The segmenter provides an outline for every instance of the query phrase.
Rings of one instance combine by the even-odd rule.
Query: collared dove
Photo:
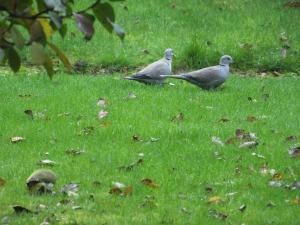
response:
[[[220,62],[219,65],[214,66],[205,68],[185,74],[177,75],[161,75],[162,78],[170,77],[171,78],[186,80],[186,81],[198,86],[203,89],[208,90],[210,90],[218,87],[223,83],[225,82],[229,75],[229,64],[233,62],[232,57],[228,55],[225,55],[220,58]]]
[[[161,75],[167,75],[171,74],[171,67],[173,54],[173,50],[169,48],[165,50],[165,54],[163,58],[150,64],[146,67],[137,73],[131,76],[126,77],[122,78],[125,79],[137,81],[146,84],[163,84],[165,78],[160,76]]]

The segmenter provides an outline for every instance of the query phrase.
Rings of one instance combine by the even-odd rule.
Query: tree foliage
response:
[[[52,60],[45,48],[47,48],[54,52],[67,69],[71,71],[72,67],[66,55],[54,44],[50,42],[52,35],[57,32],[64,38],[68,30],[67,24],[65,19],[72,18],[76,23],[78,28],[83,34],[85,40],[90,41],[95,32],[94,25],[95,20],[98,20],[107,31],[111,33],[114,31],[123,41],[125,34],[123,30],[119,25],[115,23],[115,14],[111,2],[123,1],[125,0],[111,0],[107,1],[99,0],[94,1],[91,5],[86,8],[76,12],[73,10],[74,0],[0,0],[0,62],[8,63],[11,69],[16,72],[20,69],[21,61],[19,51],[26,47],[30,48],[33,63],[44,66],[50,79],[54,73]]]

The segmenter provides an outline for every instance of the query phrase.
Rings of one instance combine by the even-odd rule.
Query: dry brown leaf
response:
[[[145,161],[141,158],[139,159],[135,162],[134,162],[127,166],[121,166],[117,169],[121,170],[130,171],[134,169],[136,167],[143,163]]]
[[[221,122],[225,123],[231,121],[227,118],[222,118],[217,121],[219,122]]]
[[[217,196],[213,196],[209,198],[208,203],[211,204],[218,204],[223,202],[225,201],[221,198],[223,197]]]
[[[290,148],[288,152],[288,153],[291,158],[294,158],[300,156],[300,147],[293,147],[295,148]]]
[[[152,180],[148,178],[144,178],[146,179],[141,180],[141,183],[152,188],[159,188],[159,185],[157,184]]]
[[[173,122],[177,122],[175,121],[179,122],[184,120],[184,114],[181,112],[179,113],[170,120]]]
[[[299,205],[300,204],[300,200],[298,196],[297,195],[294,199],[290,200],[290,203],[293,205]]]
[[[247,50],[248,50],[252,49],[253,45],[249,43],[242,43],[241,45],[240,43],[240,48]]]
[[[294,8],[300,8],[300,2],[299,2],[293,1],[295,2],[288,2],[284,5],[285,7]]]
[[[4,180],[4,179],[0,177],[0,187],[5,185],[6,184],[6,180]]]
[[[253,122],[258,120],[257,119],[256,117],[252,115],[248,115],[247,117],[247,121],[249,122]]]
[[[274,174],[273,173],[272,180],[277,181],[282,180],[283,179],[283,175],[281,173],[277,172]]]
[[[24,141],[26,139],[23,137],[18,136],[14,137],[11,137],[11,141],[12,143],[16,143]]]
[[[128,196],[126,195],[132,194],[133,188],[132,186],[128,186],[124,189],[123,196]]]
[[[290,135],[292,136],[288,136],[286,139],[286,141],[297,141],[297,137],[294,135]]]

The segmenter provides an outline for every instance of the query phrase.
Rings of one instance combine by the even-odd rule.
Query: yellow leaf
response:
[[[38,20],[40,23],[43,29],[43,31],[46,37],[49,38],[52,36],[53,32],[53,30],[48,20],[46,19],[38,19]]]
[[[216,204],[223,202],[223,199],[219,196],[212,196],[214,197],[210,197],[208,201],[208,203],[209,203],[213,204],[211,203]]]

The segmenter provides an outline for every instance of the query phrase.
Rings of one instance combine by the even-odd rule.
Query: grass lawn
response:
[[[0,177],[6,180],[6,184],[0,187],[0,217],[4,222],[9,220],[11,224],[40,224],[47,216],[52,219],[51,224],[227,224],[298,224],[300,219],[299,210],[299,190],[290,190],[284,187],[299,179],[300,158],[289,158],[288,148],[299,145],[299,141],[285,141],[288,136],[295,135],[300,139],[299,116],[300,110],[299,78],[287,75],[279,78],[271,78],[241,77],[233,74],[223,88],[212,92],[203,91],[194,86],[175,80],[175,86],[153,87],[118,79],[121,75],[105,76],[69,76],[58,73],[52,82],[45,76],[36,75],[28,76],[20,74],[16,76],[7,75],[0,77],[0,146]],[[55,187],[56,195],[30,195],[26,189],[26,179],[34,170],[45,166],[37,165],[38,160],[50,159],[58,163],[51,168],[59,177]],[[248,149],[239,148],[240,141],[222,146],[212,142],[212,137],[217,136],[224,142],[234,136],[237,127],[255,133],[259,144],[256,148]],[[125,197],[109,193],[113,182],[120,182],[133,187],[132,193]],[[37,205],[42,204],[47,206],[46,210],[37,214],[25,214],[18,216],[13,213],[12,206],[18,204],[35,211]],[[67,197],[60,193],[60,188],[71,181],[79,184],[78,196]],[[101,107],[96,104],[99,98],[104,98],[108,102],[105,110],[110,113],[103,119],[96,119]],[[139,159],[140,152],[144,154],[143,163],[136,166],[130,171],[117,169],[122,166],[127,166]],[[77,148],[86,151],[80,155],[74,156],[66,154],[66,149]],[[160,187],[152,188],[141,183],[144,178],[152,179]],[[25,141],[13,144],[9,139],[15,136],[26,137]],[[283,185],[277,188],[268,185],[272,179]],[[27,109],[31,109],[34,116],[33,120],[23,112]],[[66,205],[56,206],[63,199],[71,199],[70,203]],[[126,99],[129,93],[135,93],[136,99]],[[244,204],[247,208],[242,212],[238,209]],[[179,113],[183,113],[183,120],[180,116],[172,120]],[[138,138],[144,141],[133,141],[134,135]],[[160,138],[155,142],[150,142],[151,138]],[[272,177],[272,168],[278,173]],[[78,210],[71,209],[74,206],[81,206]],[[252,116],[252,122],[247,120],[247,116]],[[95,180],[102,184],[95,185]],[[266,174],[262,173],[264,167]]]
[[[88,67],[84,75],[68,75],[59,67],[52,81],[42,72],[33,68],[23,68],[14,76],[5,67],[0,69],[0,224],[41,224],[47,217],[51,224],[129,224],[236,224],[257,225],[278,224],[287,225],[299,224],[300,194],[299,184],[292,182],[300,180],[300,157],[291,158],[288,153],[289,148],[300,146],[300,94],[299,90],[300,50],[299,8],[284,7],[285,0],[257,0],[253,1],[229,0],[200,1],[196,0],[129,0],[114,3],[117,15],[117,21],[127,32],[124,44],[115,36],[108,34],[100,24],[96,25],[96,34],[90,42],[84,43],[83,36],[71,21],[68,33],[64,40],[55,35],[52,42],[58,45],[69,57],[72,63],[80,60],[86,62]],[[235,73],[219,90],[208,92],[178,80],[169,80],[176,85],[148,86],[120,79],[136,67],[147,64],[162,57],[164,49],[172,47],[177,56],[174,60],[174,73],[196,69],[218,63],[220,55],[229,54],[234,58],[233,71],[252,73],[266,72],[267,76],[241,76]],[[60,177],[54,187],[56,195],[31,195],[26,188],[26,178],[37,168],[50,168]],[[255,135],[258,146],[251,148],[238,148],[246,139],[236,138],[236,129],[242,129]],[[35,212],[41,203],[47,208],[37,214],[15,215],[13,205],[21,205]],[[109,193],[115,181],[133,188],[127,196]],[[79,184],[78,196],[65,196],[60,191],[62,186],[72,182]],[[39,160],[50,159],[57,163],[52,167],[38,164]],[[85,8],[91,1],[77,1],[75,8]],[[82,154],[73,156],[65,152],[71,149],[83,150]],[[26,138],[23,142],[11,143],[10,138],[17,136]],[[92,74],[103,74],[103,67],[106,71],[123,72],[100,76],[88,76]],[[153,180],[152,187],[145,185],[140,181],[147,178]],[[21,54],[24,60],[31,62],[26,48]],[[105,107],[96,104],[101,97],[108,101]],[[273,71],[287,74],[277,77],[268,76]],[[99,120],[98,113],[102,110],[109,113]],[[25,114],[24,110],[32,110],[33,118]],[[137,98],[127,99],[129,93],[133,93]],[[282,48],[287,48],[287,55],[281,55]],[[219,138],[224,145],[214,140]]]

